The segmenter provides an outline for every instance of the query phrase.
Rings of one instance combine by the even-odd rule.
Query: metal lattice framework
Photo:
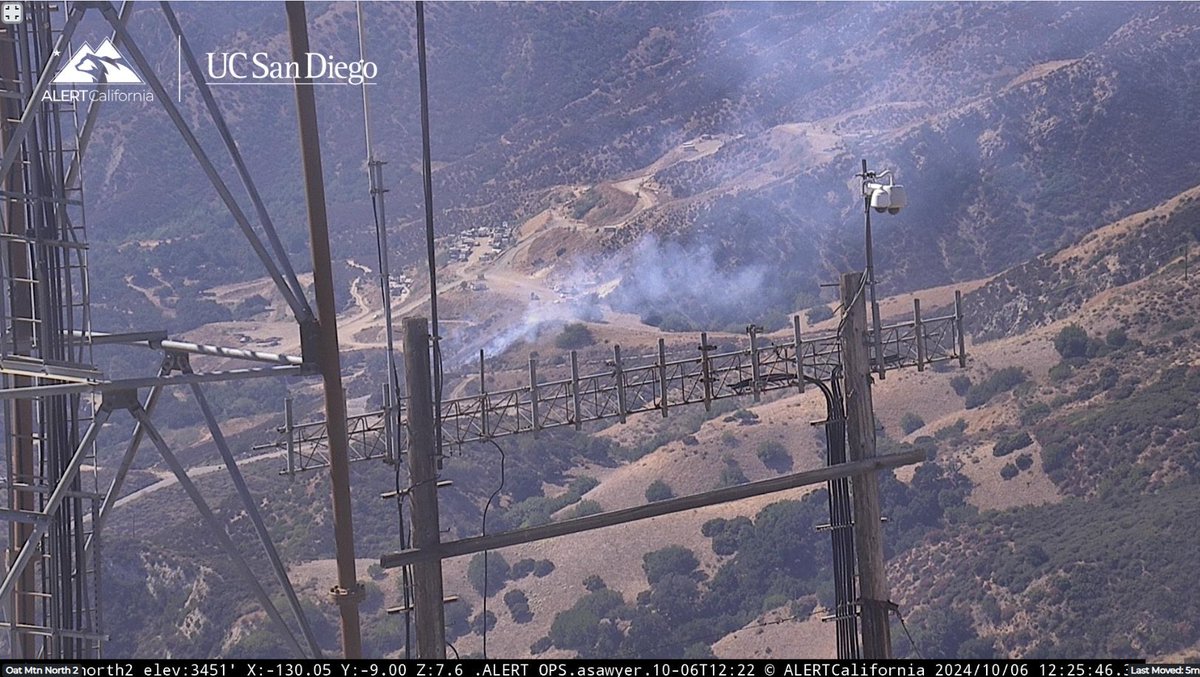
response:
[[[657,411],[665,418],[673,408],[702,404],[709,408],[714,401],[751,395],[756,401],[764,393],[793,389],[803,393],[804,381],[798,374],[825,381],[841,363],[839,339],[835,333],[803,338],[797,316],[791,341],[767,342],[751,328],[749,348],[717,353],[703,333],[696,357],[668,360],[660,338],[658,359],[625,365],[618,345],[606,371],[581,374],[577,352],[570,353],[569,374],[540,379],[537,358],[530,358],[528,385],[442,401],[440,415],[444,441],[453,445],[565,427],[580,429],[584,423],[614,419],[624,422],[627,416]],[[914,368],[955,360],[966,366],[960,301],[957,297],[952,314],[922,320],[918,304],[914,305],[914,319],[882,327],[880,334],[885,369]],[[326,467],[328,463],[325,422],[293,423],[290,402],[276,441],[255,447],[261,449],[277,448],[286,452],[287,464],[284,474]],[[386,409],[349,417],[352,460],[390,459],[391,417]],[[408,420],[402,415],[399,424],[406,430]]]
[[[0,397],[4,410],[4,473],[0,481],[0,518],[9,530],[4,572],[0,585],[0,627],[5,629],[13,658],[79,659],[100,657],[105,636],[100,616],[102,528],[122,493],[124,481],[143,440],[149,439],[289,646],[299,656],[321,657],[321,649],[200,384],[242,379],[308,375],[314,373],[316,319],[258,191],[174,13],[166,1],[157,5],[177,42],[179,54],[252,206],[244,209],[127,27],[134,3],[125,1],[119,11],[108,1],[56,3],[25,3],[26,21],[0,32],[0,194],[5,199],[0,215]],[[305,357],[172,341],[160,330],[107,334],[92,330],[81,164],[104,97],[60,96],[76,86],[53,81],[81,41],[75,34],[87,12],[102,16],[117,50],[141,76],[225,206],[296,319]],[[295,632],[157,429],[151,417],[163,388],[187,384],[264,550],[300,633]],[[92,349],[103,344],[145,347],[159,353],[158,375],[111,379],[93,366]],[[135,424],[122,458],[97,460],[96,441],[112,413],[127,411]],[[189,362],[193,354],[233,367],[196,373]],[[99,485],[98,468],[112,460],[116,469],[105,491]],[[93,85],[101,93],[111,86],[103,80]],[[137,390],[149,389],[143,400]]]
[[[0,94],[3,98],[5,160],[13,171],[5,172],[0,192],[4,199],[0,232],[0,293],[7,302],[0,305],[0,388],[28,387],[38,382],[77,383],[95,379],[90,343],[82,338],[90,326],[87,248],[80,169],[83,125],[81,112],[76,105],[34,99],[41,64],[56,49],[72,49],[71,37],[53,28],[49,3],[27,3],[28,21],[7,31],[0,66]],[[4,512],[8,523],[9,560],[17,558],[19,544],[42,531],[42,554],[12,585],[13,592],[4,611],[11,646],[30,657],[37,648],[65,658],[95,655],[100,642],[99,572],[83,545],[94,540],[92,526],[100,498],[96,484],[70,471],[83,463],[95,465],[95,449],[83,431],[96,428],[90,401],[77,394],[60,395],[16,402],[4,409],[5,472],[0,489],[6,497]],[[47,505],[58,504],[51,519],[42,517]],[[12,122],[29,120],[23,133]]]

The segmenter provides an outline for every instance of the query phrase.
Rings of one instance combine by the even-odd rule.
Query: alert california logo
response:
[[[48,89],[43,97],[44,101],[64,102],[81,101],[154,101],[154,93],[145,89],[145,83],[110,39],[105,38],[98,48],[93,49],[86,41],[69,58],[52,80],[52,84],[58,86]],[[110,88],[111,85],[128,85],[141,86],[134,90]]]

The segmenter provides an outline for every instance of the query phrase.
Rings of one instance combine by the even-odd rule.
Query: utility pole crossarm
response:
[[[862,461],[829,466],[682,497],[570,519],[508,532],[466,538],[425,548],[417,547],[401,552],[384,555],[380,562],[381,568],[394,568],[528,543],[687,511],[728,502],[821,483],[849,476],[924,462],[926,458],[924,450],[918,450],[877,457]]]

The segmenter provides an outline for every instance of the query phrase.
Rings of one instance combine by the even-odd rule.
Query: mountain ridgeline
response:
[[[680,143],[710,135],[726,140],[717,152],[652,172],[665,198],[607,239],[604,250],[630,262],[647,234],[705,252],[724,275],[759,270],[755,312],[777,317],[818,296],[817,283],[861,262],[861,211],[852,178],[864,156],[877,168],[892,168],[909,188],[910,206],[901,216],[876,218],[878,264],[883,289],[901,291],[991,274],[1189,188],[1200,162],[1182,143],[1197,115],[1200,8],[1186,3],[877,4],[639,3],[447,4],[430,5],[428,21],[436,222],[439,233],[520,220],[544,208],[558,187],[610,180],[647,166]],[[89,213],[99,263],[118,258],[121,244],[151,240],[158,245],[141,253],[162,270],[177,300],[196,300],[208,282],[258,276],[248,250],[218,246],[235,232],[230,221],[157,104],[106,107],[87,167],[89,195],[103,196]],[[378,86],[371,87],[377,155],[386,160],[395,257],[416,264],[420,247],[419,133],[411,6],[384,3],[367,5],[367,57],[379,64]],[[285,87],[224,87],[217,96],[299,267],[307,268],[293,103]],[[321,132],[338,255],[370,260],[374,241],[366,199],[361,104],[357,88],[329,87],[320,91]],[[220,50],[286,52],[282,10],[268,3],[242,5],[236,14],[183,2],[179,11],[197,56]],[[313,49],[348,60],[358,56],[353,3],[310,7]],[[172,72],[176,55],[156,9],[135,10],[133,25],[156,64]],[[98,284],[99,318],[125,325],[153,308],[132,309],[114,285]],[[192,120],[203,119],[199,95],[185,76],[182,101]],[[746,321],[720,308],[708,308],[713,324]],[[684,296],[678,302],[704,306],[705,295]],[[171,323],[185,328],[189,314]],[[201,138],[215,141],[203,124]]]

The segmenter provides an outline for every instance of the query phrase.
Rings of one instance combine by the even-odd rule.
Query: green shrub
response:
[[[756,425],[759,421],[759,416],[754,412],[744,409],[738,409],[728,416],[724,417],[721,421],[728,423],[732,423],[736,422],[740,425]]]
[[[998,394],[1009,391],[1027,380],[1026,373],[1021,368],[1013,366],[1000,369],[990,374],[983,380],[969,388],[965,397],[965,407],[974,408],[981,406],[989,401]]]
[[[1010,480],[1016,477],[1019,473],[1018,468],[1013,463],[1009,463],[1002,467],[1000,474],[1004,480]]]
[[[748,517],[740,516],[731,520],[717,519],[711,520],[702,527],[702,534],[712,539],[712,548],[714,553],[721,556],[727,556],[736,553],[742,542],[753,535],[754,531],[753,523]]]
[[[497,620],[495,614],[490,611],[478,614],[471,622],[471,629],[475,634],[482,635],[484,631],[491,632],[495,627]]]
[[[602,507],[597,501],[591,500],[583,500],[578,503],[565,514],[566,519],[582,517],[602,512]]]
[[[1103,391],[1108,390],[1117,385],[1120,377],[1120,372],[1114,367],[1110,365],[1103,368],[1099,374],[1096,382],[1096,386],[1099,391]]]
[[[1043,470],[1048,474],[1052,474],[1056,471],[1065,467],[1066,462],[1074,452],[1074,448],[1065,443],[1054,442],[1049,444],[1043,444],[1041,452]]]
[[[468,566],[468,579],[473,588],[481,595],[485,595],[485,566],[486,568],[487,597],[502,589],[512,570],[502,555],[498,553],[480,552],[473,557]]]
[[[593,592],[607,588],[606,584],[600,576],[593,574],[586,577],[583,581],[583,585],[588,592]]]
[[[656,479],[649,485],[645,491],[645,497],[648,502],[656,502],[671,499],[674,495],[672,490],[668,484],[660,479]]]
[[[1126,381],[1118,384],[1118,385],[1108,392],[1107,396],[1111,400],[1117,401],[1129,398],[1135,391],[1136,387],[1134,383],[1130,381]]]
[[[1048,403],[1048,407],[1052,410],[1060,409],[1074,401],[1070,395],[1064,394],[1054,396]]]
[[[1000,438],[995,444],[992,451],[993,456],[1002,457],[1029,446],[1033,441],[1027,432],[1023,431]]]
[[[556,347],[565,350],[572,350],[581,349],[594,344],[595,339],[589,328],[582,323],[571,323],[564,326],[562,332],[556,337],[555,342]]]
[[[517,580],[523,578],[533,573],[537,563],[532,558],[523,558],[512,565],[510,572],[510,579]]]
[[[580,597],[571,608],[558,613],[552,622],[549,637],[554,646],[562,649],[578,651],[581,656],[589,657],[603,636],[600,626],[601,618],[611,618],[623,605],[623,600],[620,594],[613,590],[603,589]]]
[[[950,379],[949,384],[956,394],[960,396],[965,396],[972,384],[971,380],[967,375],[959,374]]]
[[[543,637],[534,642],[530,647],[531,654],[538,655],[547,652],[553,645],[552,640],[548,637]]]
[[[960,418],[953,423],[939,429],[934,434],[934,438],[941,441],[953,440],[962,436],[965,431],[967,425],[965,420]]]
[[[1183,331],[1192,328],[1195,324],[1195,319],[1191,317],[1181,316],[1170,320],[1163,324],[1159,334],[1163,335]]]
[[[568,486],[568,490],[578,496],[582,496],[590,491],[594,488],[599,485],[599,481],[595,478],[587,475],[581,475],[571,481]]]
[[[748,480],[737,461],[731,457],[726,457],[719,478],[719,487],[727,487],[739,485],[748,482]]]
[[[690,332],[696,329],[695,325],[685,316],[677,312],[672,312],[664,317],[658,327],[666,332]]]
[[[1015,461],[1016,466],[1022,471],[1027,470],[1032,467],[1033,461],[1032,456],[1027,453],[1019,454]]]
[[[1036,401],[1021,409],[1019,416],[1021,423],[1025,425],[1031,425],[1043,419],[1051,413],[1051,408],[1045,403],[1040,401]]]
[[[806,317],[808,324],[816,324],[834,317],[834,311],[827,305],[818,305],[810,308],[806,311]]]
[[[756,455],[763,463],[767,467],[781,472],[791,468],[792,462],[792,458],[786,447],[778,441],[774,440],[766,440],[759,444],[756,451]]]
[[[555,570],[555,566],[551,560],[544,559],[542,560],[538,560],[533,571],[533,576],[540,578],[547,576]]]
[[[653,585],[668,574],[675,574],[683,576],[691,576],[699,565],[698,559],[692,551],[682,546],[675,545],[647,553],[643,557],[643,568],[649,583]]]
[[[445,623],[447,639],[451,641],[467,634],[471,631],[470,621],[473,610],[470,603],[461,599],[445,606]]]
[[[554,646],[563,649],[581,651],[588,649],[593,645],[600,619],[590,612],[572,609],[557,613],[552,623],[548,637]]]
[[[1125,346],[1128,341],[1128,337],[1124,328],[1120,327],[1116,327],[1108,332],[1105,339],[1106,343],[1113,348],[1120,348]]]
[[[1053,383],[1061,383],[1069,379],[1074,371],[1071,364],[1065,361],[1057,364],[1050,368],[1048,374],[1049,380]]]
[[[1060,330],[1053,340],[1056,351],[1065,359],[1087,356],[1089,337],[1086,331],[1077,324],[1071,324]]]
[[[533,619],[533,615],[529,607],[527,595],[521,590],[512,590],[504,594],[504,601],[514,621],[519,624],[527,623]]]
[[[918,415],[912,412],[907,412],[901,419],[900,426],[905,434],[910,434],[925,426],[925,421]]]

